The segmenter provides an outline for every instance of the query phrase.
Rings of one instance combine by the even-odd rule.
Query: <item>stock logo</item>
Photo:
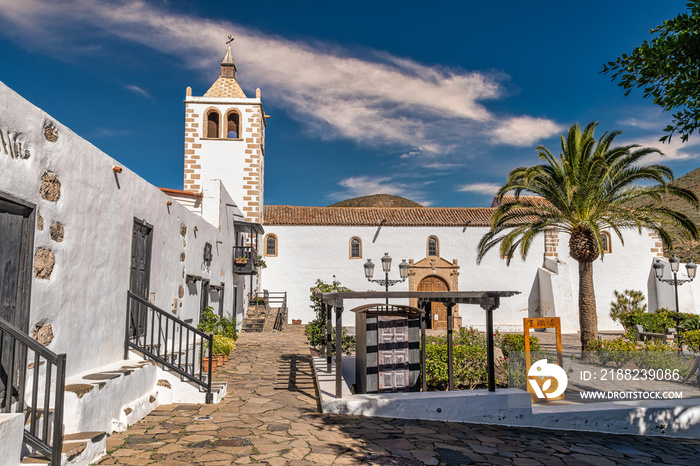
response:
[[[567,386],[568,380],[566,373],[558,364],[548,363],[546,359],[541,359],[533,364],[528,371],[528,381],[536,396],[541,399],[553,399],[558,397],[563,394]]]

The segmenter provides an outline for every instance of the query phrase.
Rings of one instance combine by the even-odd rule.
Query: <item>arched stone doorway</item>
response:
[[[431,310],[430,315],[426,316],[428,320],[428,328],[437,329],[445,329],[447,326],[447,310],[445,304],[436,302],[431,304]],[[449,291],[448,284],[441,278],[435,275],[426,277],[418,284],[417,291],[429,291],[436,292]]]
[[[459,266],[456,259],[451,262],[439,257],[431,257],[415,262],[409,258],[409,290],[414,291],[458,291]],[[446,314],[446,305],[433,302],[430,316],[425,317],[431,319],[427,321],[427,329],[446,329],[447,325]],[[454,305],[453,312],[454,329],[461,328],[458,305]],[[411,299],[409,304],[415,308],[418,304],[417,299]]]

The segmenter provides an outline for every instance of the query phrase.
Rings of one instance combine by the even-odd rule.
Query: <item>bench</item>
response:
[[[649,339],[660,338],[664,339],[664,341],[673,340],[675,337],[676,330],[671,328],[666,328],[664,333],[660,333],[648,332],[644,331],[644,328],[640,325],[634,325],[637,337],[637,341],[645,341]]]

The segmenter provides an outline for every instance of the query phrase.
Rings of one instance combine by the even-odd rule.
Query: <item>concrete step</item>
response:
[[[61,465],[88,465],[101,456],[106,452],[106,444],[107,432],[82,432],[80,433],[68,434],[63,437],[63,444],[61,458]],[[51,460],[40,454],[35,454],[25,457],[21,460],[21,464],[51,464]]]

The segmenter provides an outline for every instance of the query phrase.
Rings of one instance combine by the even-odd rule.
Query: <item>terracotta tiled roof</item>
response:
[[[534,206],[543,205],[550,205],[549,201],[539,196],[526,196],[522,195],[517,198],[519,202],[525,205],[530,205]],[[494,198],[492,205],[492,207],[496,207],[502,204],[511,203],[516,202],[516,195],[505,195],[500,198],[500,203],[498,198]]]
[[[234,77],[219,76],[215,83],[214,83],[204,95],[204,97],[213,97],[236,98],[246,98],[246,96]]]
[[[488,226],[494,208],[442,208],[420,207],[369,208],[355,207],[316,207],[294,206],[278,206],[270,205],[264,207],[264,225],[310,225],[333,226],[377,226],[381,224],[385,226]]]

